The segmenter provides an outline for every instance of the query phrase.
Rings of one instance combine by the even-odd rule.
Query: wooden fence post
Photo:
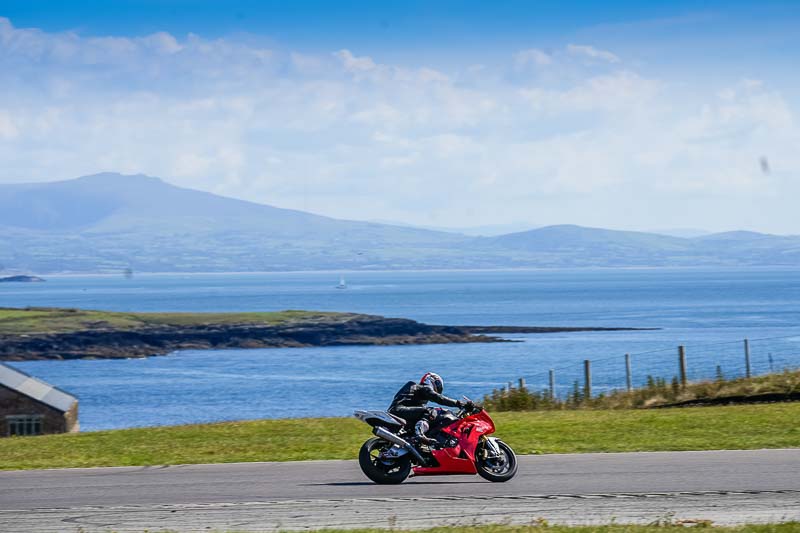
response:
[[[625,353],[626,376],[626,380],[627,390],[629,393],[632,389],[632,382],[631,363],[630,354]]]
[[[549,386],[550,398],[551,400],[555,400],[555,374],[553,369],[549,369]]]
[[[750,348],[749,340],[744,338],[744,346],[745,364],[745,368],[746,378],[750,378],[751,376]]]
[[[586,399],[591,399],[592,395],[591,370],[591,361],[587,359],[584,362],[584,376],[585,380],[584,397]]]
[[[685,347],[681,345],[678,348],[679,358],[679,362],[680,380],[682,387],[685,387],[687,383],[687,371],[686,364]]]

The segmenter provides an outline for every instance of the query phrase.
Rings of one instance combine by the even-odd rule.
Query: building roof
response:
[[[77,400],[75,397],[49,384],[31,376],[10,366],[0,363],[0,385],[15,391],[63,412],[68,411]]]

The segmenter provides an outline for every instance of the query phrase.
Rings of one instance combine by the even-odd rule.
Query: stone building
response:
[[[0,437],[75,432],[79,430],[78,417],[78,402],[75,397],[27,374],[0,362]]]

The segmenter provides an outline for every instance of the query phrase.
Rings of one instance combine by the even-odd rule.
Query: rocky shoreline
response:
[[[0,360],[11,361],[38,360],[136,358],[169,354],[177,350],[239,348],[266,348],[359,345],[382,345],[510,342],[491,333],[544,333],[570,331],[590,331],[633,328],[586,328],[455,326],[428,325],[411,320],[367,315],[350,315],[347,319],[300,321],[274,325],[264,324],[232,324],[162,325],[128,329],[100,328],[69,332],[16,334],[0,334]]]
[[[659,328],[644,328],[622,327],[572,327],[550,326],[459,326],[459,328],[473,334],[515,334],[533,333],[537,334],[546,333],[585,332],[633,331],[651,331],[661,329]]]
[[[24,275],[14,275],[12,276],[0,277],[0,283],[34,283],[45,282],[46,280],[42,278],[36,276]]]

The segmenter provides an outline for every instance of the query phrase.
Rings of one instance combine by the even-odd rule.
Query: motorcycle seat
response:
[[[355,417],[373,426],[378,425],[398,426],[399,429],[406,425],[406,421],[403,419],[385,411],[372,410],[370,411],[359,410],[354,412]]]

